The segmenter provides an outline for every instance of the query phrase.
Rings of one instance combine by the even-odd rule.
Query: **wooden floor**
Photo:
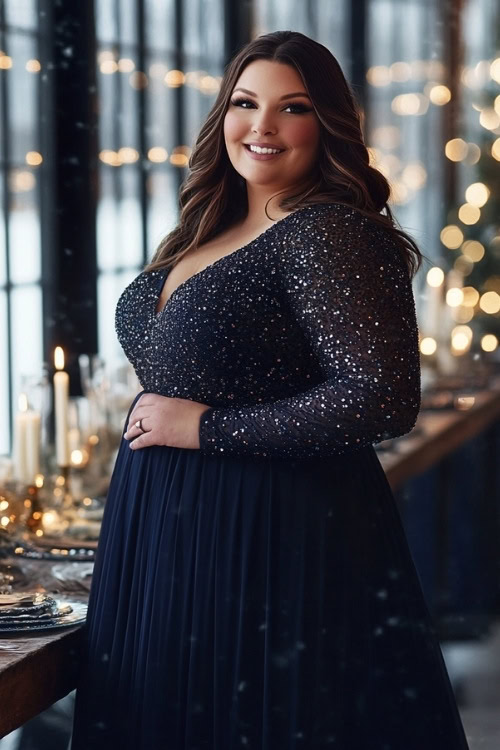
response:
[[[491,630],[490,634],[482,641],[459,642],[442,644],[442,650],[457,700],[469,744],[470,750],[500,750],[500,621]],[[21,728],[0,739],[0,750],[68,750],[72,722],[74,693],[71,694]]]

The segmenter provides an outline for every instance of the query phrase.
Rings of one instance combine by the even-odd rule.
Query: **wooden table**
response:
[[[75,688],[79,665],[79,651],[82,640],[82,625],[44,635],[14,636],[0,640],[0,738],[16,729],[66,695]],[[475,394],[475,404],[467,411],[453,411],[421,412],[414,431],[397,442],[397,451],[379,455],[393,490],[397,488],[410,478],[426,470],[444,456],[455,450],[458,446],[493,424],[500,417],[500,387],[489,391]],[[55,579],[50,580],[50,563],[37,561],[23,561],[23,567],[32,566],[27,578],[40,584],[41,590],[52,591],[60,583]],[[90,587],[90,580],[81,585],[79,596],[84,598]]]
[[[482,432],[500,418],[500,382],[494,389],[474,394],[474,405],[466,410],[422,411],[412,432],[403,439],[396,441],[397,450],[387,454],[381,453],[379,457],[392,489],[395,490],[411,478],[422,473],[437,463],[445,456],[453,452],[461,445]]]
[[[82,625],[50,631],[43,635],[35,633],[27,634],[13,634],[6,637],[0,636],[0,737],[3,737],[65,696],[75,688],[80,662],[80,647],[82,640]],[[14,576],[14,590],[46,591],[58,595],[67,595],[82,601],[87,601],[91,577],[73,582],[61,582],[52,575],[52,567],[57,561],[18,559],[12,560],[11,572]],[[1,565],[4,571],[8,561],[2,560]]]

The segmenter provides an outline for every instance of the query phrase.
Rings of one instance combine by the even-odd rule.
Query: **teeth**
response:
[[[265,148],[261,148],[257,146],[250,145],[250,150],[260,154],[280,153],[280,150],[278,149]]]

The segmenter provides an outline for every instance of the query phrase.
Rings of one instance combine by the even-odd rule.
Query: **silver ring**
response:
[[[144,431],[144,430],[142,426],[142,418],[135,422],[135,426],[141,430],[143,433]]]

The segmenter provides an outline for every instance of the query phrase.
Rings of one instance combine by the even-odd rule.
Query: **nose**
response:
[[[252,132],[259,134],[276,133],[276,127],[272,120],[272,115],[261,112],[260,114],[256,113],[255,119],[253,120],[252,127]]]

